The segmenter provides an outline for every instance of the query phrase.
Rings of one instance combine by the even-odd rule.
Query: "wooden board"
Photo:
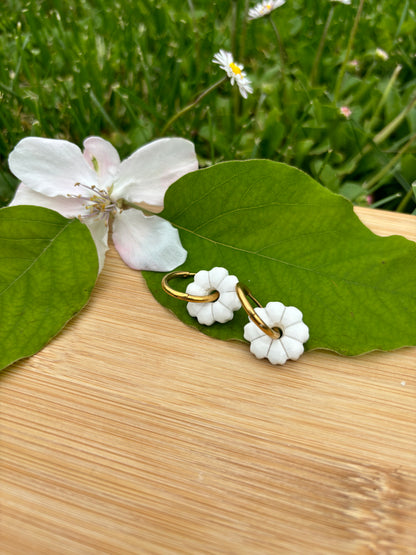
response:
[[[10,554],[288,554],[416,554],[416,347],[347,359],[327,352],[307,352],[299,362],[276,367],[252,357],[246,345],[217,341],[185,326],[155,301],[147,289],[141,274],[127,268],[112,249],[89,305],[39,354],[13,365],[0,376],[1,398],[1,554]],[[363,221],[378,234],[401,234],[416,241],[416,217],[356,209]]]

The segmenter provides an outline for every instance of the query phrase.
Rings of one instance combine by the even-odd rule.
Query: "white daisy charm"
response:
[[[297,360],[304,352],[304,343],[309,339],[309,331],[308,327],[302,320],[303,316],[301,311],[295,307],[291,306],[287,307],[279,302],[270,302],[264,307],[257,307],[253,309],[256,313],[271,330],[278,328],[281,333],[279,338],[274,339],[261,330],[254,322],[250,321],[244,328],[244,338],[250,342],[250,351],[258,358],[266,358],[273,364],[278,364],[283,365],[288,359]]]
[[[224,323],[232,320],[234,311],[241,309],[241,304],[236,292],[235,287],[238,281],[237,277],[229,274],[225,268],[219,267],[215,267],[209,271],[203,270],[196,273],[194,277],[194,281],[187,286],[186,293],[191,295],[202,296],[208,295],[214,291],[218,291],[219,295],[218,299],[213,302],[188,302],[187,307],[187,311],[192,317],[196,317],[199,323],[205,325],[210,326],[215,322]]]

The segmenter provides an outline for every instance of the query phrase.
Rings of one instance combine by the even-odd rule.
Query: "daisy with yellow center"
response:
[[[274,10],[279,7],[280,7],[284,4],[286,0],[264,0],[257,4],[254,8],[250,9],[248,13],[248,17],[250,20],[260,18],[270,14]]]
[[[219,65],[226,73],[232,85],[236,83],[243,98],[247,98],[248,94],[253,92],[250,81],[247,77],[244,71],[244,66],[234,61],[233,57],[231,53],[221,49],[219,52],[214,55],[213,62]]]

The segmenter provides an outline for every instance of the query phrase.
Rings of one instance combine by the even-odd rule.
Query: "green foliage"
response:
[[[77,220],[68,220],[57,213],[45,208],[30,206],[14,206],[1,209],[0,214],[0,370],[19,359],[32,355],[42,348],[87,302],[97,277],[98,263],[96,248],[88,228]]]
[[[327,0],[292,0],[273,12],[271,18],[247,21],[246,6],[256,2],[214,2],[167,0],[152,2],[145,0],[76,0],[4,0],[0,31],[0,204],[9,202],[16,184],[7,171],[7,156],[18,140],[27,135],[66,138],[80,145],[86,136],[97,134],[109,139],[125,157],[135,148],[159,136],[166,122],[224,74],[211,60],[220,47],[232,51],[253,82],[254,92],[245,102],[227,82],[173,124],[168,133],[193,139],[202,166],[230,159],[267,158],[298,166],[330,189],[348,195],[355,203],[376,205],[411,212],[416,205],[408,193],[415,175],[402,166],[405,153],[415,156],[416,109],[410,109],[415,89],[416,16],[410,0],[366,0],[337,100],[333,92],[343,62],[358,3],[349,6]],[[271,20],[276,25],[287,55],[283,65]],[[322,53],[314,70],[317,53],[330,14],[330,23],[322,48]],[[348,120],[338,112],[343,104],[353,111]],[[375,53],[380,46],[390,55],[385,62]],[[405,111],[395,127],[387,126]],[[379,172],[393,160],[385,174]]]
[[[254,296],[264,305],[271,300],[299,307],[311,332],[306,349],[330,349],[345,355],[355,355],[377,349],[388,350],[416,343],[416,244],[401,237],[395,236],[384,238],[375,235],[362,224],[354,213],[351,203],[339,195],[331,193],[303,172],[281,163],[251,160],[223,163],[186,175],[169,188],[161,215],[179,229],[182,243],[188,252],[188,258],[181,268],[193,272],[221,265],[250,288]],[[238,312],[230,323],[203,327],[187,314],[185,302],[169,297],[161,288],[161,274],[145,272],[145,277],[151,291],[158,301],[173,311],[182,320],[209,335],[223,339],[242,339],[243,326],[248,319],[243,309]]]

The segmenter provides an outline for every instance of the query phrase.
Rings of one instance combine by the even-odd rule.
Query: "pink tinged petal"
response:
[[[304,351],[303,344],[296,340],[286,336],[282,336],[279,341],[281,342],[287,354],[289,359],[296,360],[302,355]]]
[[[89,167],[80,150],[77,146],[67,141],[61,140],[30,137],[21,140],[9,156],[9,166],[12,173],[33,190],[50,197],[83,194],[79,187],[73,187],[77,182],[88,186],[97,185],[97,174]]]
[[[117,150],[107,141],[99,137],[90,137],[84,140],[84,151],[83,155],[89,166],[93,169],[97,171],[99,179],[99,185],[103,188],[109,188],[116,176],[120,165],[120,159]]]
[[[193,143],[187,140],[179,138],[168,138],[157,140],[142,147],[121,163],[118,176],[114,183],[113,199],[117,200],[121,198],[134,203],[145,203],[152,206],[162,207],[165,193],[169,186],[184,175],[198,169],[198,164]]]
[[[271,345],[268,354],[268,359],[271,364],[278,364],[283,365],[288,360],[288,356],[285,350],[282,345],[280,340],[274,340]]]
[[[305,343],[309,338],[309,329],[307,325],[302,322],[297,323],[292,325],[288,327],[285,327],[285,331],[284,335],[293,339],[300,341],[301,343]]]
[[[99,264],[99,268],[98,272],[100,273],[104,265],[105,255],[108,249],[108,227],[103,219],[94,219],[88,218],[85,223],[89,229],[96,246]]]
[[[16,191],[15,195],[9,206],[20,205],[32,205],[39,206],[51,209],[68,218],[73,218],[78,216],[84,212],[83,203],[79,198],[69,198],[61,196],[51,197],[46,196],[31,189],[24,184],[20,184]]]
[[[113,239],[115,246],[124,262],[133,269],[156,271],[171,271],[185,261],[187,253],[181,244],[178,232],[170,223],[157,216],[146,216],[140,211],[133,209],[128,209],[117,215],[113,223]]]

